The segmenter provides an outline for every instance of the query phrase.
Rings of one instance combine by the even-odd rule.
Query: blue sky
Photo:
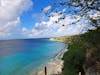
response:
[[[52,5],[55,3],[57,3],[61,0],[0,0],[0,11],[1,9],[0,18],[0,39],[10,39],[27,38],[45,38],[49,37],[66,36],[77,34],[79,34],[88,23],[87,21],[85,22],[84,23],[84,19],[77,23],[78,24],[70,25],[71,23],[76,21],[76,19],[72,17],[75,17],[76,15],[77,19],[81,18],[77,15],[79,14],[74,14],[74,11],[73,13],[72,8],[67,7],[69,6],[61,7],[56,7],[56,9],[54,11],[51,11],[53,8]],[[58,20],[63,17],[65,17],[65,19],[58,21]],[[49,12],[46,16],[45,12],[46,13]],[[57,21],[59,23],[54,23]],[[64,27],[62,26],[63,24],[64,26]],[[50,16],[49,18],[48,15]],[[54,15],[52,16],[49,15]],[[60,14],[61,13],[63,14]]]
[[[34,24],[38,21],[36,20],[32,17],[33,14],[37,14],[42,13],[42,9],[50,5],[52,5],[56,2],[59,2],[59,0],[32,0],[33,2],[33,4],[29,10],[25,12],[21,15],[22,26],[24,26],[30,29],[34,26],[32,25],[36,25]]]

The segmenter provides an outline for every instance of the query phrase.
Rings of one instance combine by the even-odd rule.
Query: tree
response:
[[[61,0],[57,3],[55,3],[51,6],[53,7],[48,11],[50,12],[46,12],[46,16],[47,15],[49,14],[51,16],[48,17],[53,16],[51,15],[50,14],[50,13],[54,11],[57,12],[57,8],[62,7],[63,8],[70,7],[72,11],[73,11],[75,15],[78,15],[74,17],[76,20],[77,18],[77,20],[71,23],[70,24],[70,25],[75,24],[85,17],[87,20],[88,18],[89,23],[93,26],[97,28],[98,27],[100,26],[100,0]],[[66,18],[64,16],[60,18],[59,19],[58,21],[55,21],[55,23],[59,23],[60,20],[65,20],[64,19]],[[62,12],[60,12],[60,14],[64,14],[65,15],[64,13],[66,13],[66,11]],[[62,26],[64,26],[63,24]]]

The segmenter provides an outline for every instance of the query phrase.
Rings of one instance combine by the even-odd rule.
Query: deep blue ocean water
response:
[[[24,39],[26,40],[22,39],[24,40],[10,40],[0,41],[0,75],[28,75],[31,71],[35,70],[39,67],[43,65],[41,64],[44,64],[55,56],[55,54],[57,54],[60,50],[64,48],[65,45],[63,43],[51,41],[48,39]]]

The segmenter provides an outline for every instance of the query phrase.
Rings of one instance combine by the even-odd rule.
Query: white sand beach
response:
[[[63,62],[62,60],[56,60],[52,62],[50,62],[46,65],[47,71],[47,75],[58,74],[60,74],[62,72]],[[37,75],[45,75],[45,68],[43,68],[41,69],[37,72]]]
[[[54,75],[59,74],[62,72],[63,64],[63,60],[61,59],[63,56],[63,54],[67,51],[66,47],[67,49],[67,46],[59,52],[55,57],[46,64],[36,72],[36,74],[31,73],[30,75],[45,75],[45,68],[46,66],[47,75],[53,75],[56,74]]]

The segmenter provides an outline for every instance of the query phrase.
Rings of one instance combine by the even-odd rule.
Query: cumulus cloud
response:
[[[71,25],[71,23],[75,22],[78,18],[79,19],[81,18],[77,15],[72,15],[70,14],[66,15],[65,12],[65,8],[64,10],[57,12],[52,12],[49,17],[49,20],[47,21],[43,21],[35,24],[35,25],[31,32],[31,36],[34,37],[52,37],[59,36],[70,35],[79,34],[86,31],[87,25],[89,28],[88,24],[88,21],[83,20],[86,18],[84,18],[79,22],[78,22],[75,24]],[[76,19],[73,17],[78,17]]]
[[[61,36],[68,35],[66,36],[78,34],[85,32],[84,28],[88,25],[86,24],[78,23],[78,25],[71,25],[67,27],[65,26],[58,29],[57,34],[59,34]]]
[[[40,23],[36,23],[34,28],[37,30],[42,30],[47,28],[48,26],[47,22],[44,22],[44,21]]]
[[[16,17],[17,17],[24,11],[32,4],[30,0],[0,0],[1,1],[0,10],[0,19],[3,23],[3,19],[4,21],[8,21],[16,19]]]
[[[52,6],[48,6],[44,8],[43,11],[44,13],[48,13],[52,8]]]
[[[0,0],[0,36],[1,38],[3,34],[5,36],[9,34],[10,35],[12,30],[16,30],[14,29],[19,26],[20,22],[20,15],[25,11],[32,5],[32,1],[30,0]]]
[[[37,21],[43,21],[47,20],[47,16],[43,13],[36,13],[32,15],[32,18]]]
[[[100,12],[98,11],[89,11],[91,12],[87,12],[89,13],[89,17],[94,19],[97,20],[100,18]]]
[[[19,16],[16,20],[5,22],[3,26],[1,23],[0,28],[0,37],[5,37],[10,36],[12,31],[14,31],[18,26],[19,28],[20,20],[20,19]],[[8,34],[9,34],[9,35],[8,36]]]
[[[28,29],[24,27],[22,29],[23,34],[24,33],[28,32]]]

